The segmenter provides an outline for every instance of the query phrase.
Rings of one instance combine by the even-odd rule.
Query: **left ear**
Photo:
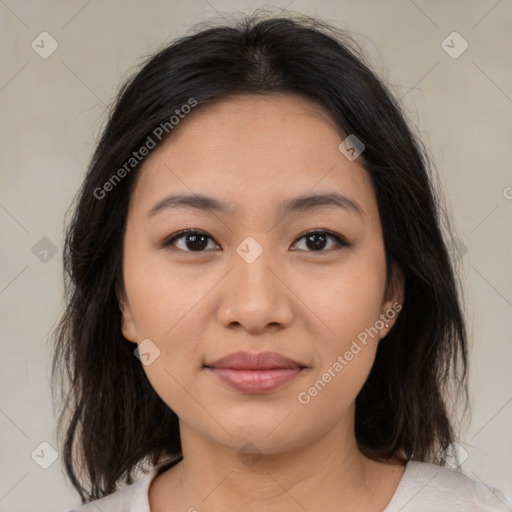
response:
[[[380,331],[380,339],[385,338],[398,318],[399,311],[403,308],[403,303],[405,279],[402,270],[394,262],[392,265],[391,275],[386,290],[384,300],[382,305],[380,318],[384,324],[384,326]]]

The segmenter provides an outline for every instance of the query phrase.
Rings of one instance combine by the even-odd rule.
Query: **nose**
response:
[[[270,331],[274,332],[285,328],[291,324],[294,315],[293,302],[293,294],[286,282],[286,277],[282,268],[273,261],[269,251],[263,251],[255,260],[245,259],[238,254],[233,255],[233,267],[223,281],[221,288],[222,295],[218,311],[218,319],[226,327],[232,328],[235,326],[253,334]]]

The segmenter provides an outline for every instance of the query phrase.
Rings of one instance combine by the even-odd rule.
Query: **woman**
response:
[[[441,219],[425,156],[391,95],[367,66],[353,43],[340,31],[308,17],[262,18],[255,16],[236,25],[204,29],[177,41],[157,54],[122,88],[81,189],[66,239],[65,266],[68,273],[68,306],[57,331],[53,371],[64,368],[70,382],[58,428],[66,427],[63,449],[66,471],[83,502],[79,510],[158,512],[188,510],[357,511],[507,510],[507,496],[442,465],[458,466],[453,421],[446,388],[467,396],[466,331],[456,279],[441,232]],[[135,472],[147,465],[151,471],[134,483]]]

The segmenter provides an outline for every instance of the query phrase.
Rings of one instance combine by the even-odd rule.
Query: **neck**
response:
[[[342,512],[352,510],[383,510],[389,501],[403,472],[397,466],[383,478],[383,464],[369,460],[359,450],[354,437],[353,413],[329,431],[309,442],[283,453],[269,454],[243,454],[225,447],[184,424],[180,424],[183,455],[183,461],[170,470],[165,493],[167,503],[181,504],[183,510],[205,510],[213,511],[242,509],[246,512],[260,511],[264,499],[265,509],[277,512],[295,510],[317,510]],[[394,479],[390,486],[384,484]]]

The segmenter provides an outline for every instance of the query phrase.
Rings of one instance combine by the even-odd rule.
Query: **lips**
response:
[[[264,370],[286,368],[299,368],[303,366],[299,363],[278,353],[272,352],[265,352],[256,354],[247,352],[240,351],[231,354],[206,365],[208,367],[222,369],[255,370]]]
[[[296,361],[274,352],[265,352],[257,354],[239,351],[209,363],[204,366],[223,382],[233,388],[244,393],[255,394],[268,392],[274,390],[288,382],[300,373],[306,366]]]

